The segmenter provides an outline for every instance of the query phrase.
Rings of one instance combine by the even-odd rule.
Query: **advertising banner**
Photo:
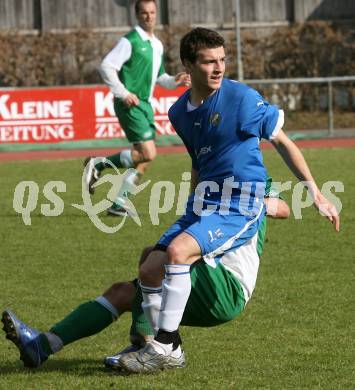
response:
[[[11,144],[51,144],[72,141],[123,139],[125,136],[114,113],[112,95],[105,86],[79,86],[77,87],[41,88],[27,89],[0,89],[0,145]],[[169,121],[167,114],[170,107],[184,91],[184,87],[173,90],[167,90],[157,85],[152,102],[155,114],[155,119],[157,130],[157,137],[170,136],[176,134]]]

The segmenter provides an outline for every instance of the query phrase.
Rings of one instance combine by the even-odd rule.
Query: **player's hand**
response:
[[[190,75],[185,72],[181,72],[177,74],[176,74],[175,78],[175,82],[177,87],[180,86],[188,86],[188,88],[191,84]]]
[[[123,99],[123,103],[128,107],[131,107],[139,105],[139,99],[135,94],[131,93],[130,93]]]
[[[337,232],[340,230],[340,217],[335,207],[328,199],[324,197],[320,191],[318,191],[316,196],[314,200],[314,204],[321,214],[321,215],[326,216],[327,219],[333,224],[334,228]]]

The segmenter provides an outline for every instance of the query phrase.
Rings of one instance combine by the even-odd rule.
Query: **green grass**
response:
[[[4,338],[0,337],[0,388],[15,389],[55,389],[72,388],[101,389],[113,387],[123,389],[230,389],[251,389],[255,388],[286,389],[312,388],[325,389],[344,389],[355,388],[354,317],[354,268],[355,206],[354,161],[355,153],[353,149],[335,149],[331,150],[306,150],[305,155],[318,182],[337,180],[344,182],[345,192],[337,194],[343,204],[341,233],[336,234],[329,223],[317,214],[313,208],[305,210],[303,220],[289,219],[285,221],[270,220],[264,254],[254,295],[241,317],[219,328],[202,329],[182,328],[188,366],[183,370],[162,373],[157,375],[122,377],[108,373],[102,366],[102,357],[127,345],[130,316],[125,314],[112,326],[100,334],[68,346],[34,372],[24,369],[18,358],[18,350]],[[78,160],[67,161],[19,162],[0,164],[0,171],[2,195],[0,201],[0,308],[11,308],[25,321],[35,327],[45,330],[84,300],[95,298],[115,281],[131,279],[135,276],[139,254],[144,246],[154,243],[175,218],[174,209],[161,217],[160,226],[151,226],[148,210],[149,190],[142,192],[134,201],[142,220],[142,229],[129,220],[118,233],[111,235],[98,231],[84,213],[72,207],[71,203],[81,203],[80,177],[82,172],[82,162]],[[31,214],[32,226],[25,226],[20,216],[13,210],[12,201],[15,187],[21,180],[35,180],[41,188],[50,180],[63,180],[67,185],[67,192],[61,195],[65,203],[64,214],[58,217],[45,217],[41,215],[39,204],[49,202],[40,194],[37,209]],[[181,181],[181,173],[189,169],[189,162],[185,155],[158,156],[148,172],[147,179]],[[266,151],[265,161],[275,181],[293,180],[291,175],[274,152]],[[116,224],[119,220],[103,216],[105,223]],[[105,189],[100,189],[94,200],[101,200]],[[289,191],[285,199],[291,200]]]

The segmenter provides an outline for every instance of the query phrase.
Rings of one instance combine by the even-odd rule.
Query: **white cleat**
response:
[[[181,368],[185,368],[185,356],[180,346],[178,349],[167,355],[159,353],[155,348],[155,342],[153,341],[147,343],[145,347],[138,351],[125,354],[120,358],[120,365],[125,370],[132,373],[149,373],[167,369]]]
[[[106,367],[114,370],[120,371],[124,370],[123,369],[120,363],[120,358],[121,360],[122,356],[128,353],[137,352],[140,348],[141,350],[142,346],[133,344],[132,344],[120,351],[115,355],[106,357],[104,360],[104,363]]]
[[[86,187],[88,191],[90,194],[94,194],[95,191],[94,184],[99,178],[100,177],[100,173],[95,167],[95,158],[91,157],[89,157],[84,161],[85,177],[85,181]]]

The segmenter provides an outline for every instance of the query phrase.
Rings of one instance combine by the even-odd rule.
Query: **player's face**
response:
[[[157,11],[156,6],[154,2],[142,2],[139,7],[139,11],[137,15],[136,14],[139,26],[144,30],[149,33],[152,33],[155,27],[156,23],[156,15]]]
[[[191,78],[192,88],[203,91],[207,91],[207,93],[211,93],[220,88],[225,71],[225,52],[224,47],[218,47],[216,48],[206,48],[198,51],[195,63],[187,63],[187,71],[190,75]]]

